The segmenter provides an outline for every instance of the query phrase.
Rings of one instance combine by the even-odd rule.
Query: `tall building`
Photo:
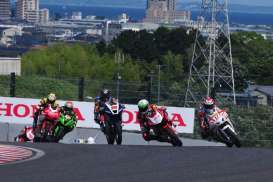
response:
[[[176,0],[167,0],[168,2],[167,3],[169,12],[170,11],[176,11]]]
[[[49,10],[45,8],[44,9],[40,9],[39,12],[39,22],[43,24],[48,23],[49,19]]]
[[[6,20],[10,19],[11,15],[11,4],[10,0],[0,0],[0,20]]]
[[[28,21],[29,22],[35,23],[39,21],[39,0],[17,0],[16,5],[16,15],[17,19],[24,20]]]
[[[182,20],[186,19],[185,20],[190,18],[190,13],[185,11],[176,11],[176,0],[147,0],[147,4],[146,15],[144,21],[144,22],[157,23],[174,23],[176,19]]]
[[[154,6],[154,4],[162,3],[166,4],[166,7],[168,10],[175,11],[176,7],[176,0],[147,0],[147,9],[148,9],[152,6]]]
[[[160,23],[168,23],[169,21],[169,19],[168,0],[148,0],[147,5],[146,16],[144,20],[145,22]]]

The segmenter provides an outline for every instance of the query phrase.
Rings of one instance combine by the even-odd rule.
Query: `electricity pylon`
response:
[[[185,105],[198,102],[204,96],[208,96],[216,92],[221,92],[231,97],[234,103],[236,103],[234,76],[233,65],[229,25],[228,6],[228,0],[202,0],[201,16],[197,19],[198,26],[191,63],[185,100]]]

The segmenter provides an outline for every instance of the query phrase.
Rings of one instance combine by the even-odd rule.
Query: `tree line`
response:
[[[195,38],[195,30],[187,30],[182,28],[174,29],[169,29],[161,27],[153,33],[143,30],[138,32],[130,31],[124,31],[107,45],[103,42],[95,44],[85,44],[81,43],[71,44],[59,43],[40,50],[33,50],[23,55],[22,68],[23,75],[41,74],[47,76],[53,77],[58,76],[83,77],[87,77],[100,80],[115,80],[116,72],[120,71],[123,79],[133,81],[146,81],[145,75],[157,70],[157,65],[163,65],[162,73],[162,79],[166,81],[171,80],[182,84],[187,78],[190,63],[192,55],[192,49]],[[235,68],[235,73],[238,79],[251,81],[257,84],[261,84],[265,85],[272,84],[273,74],[273,41],[263,40],[263,37],[255,33],[240,32],[232,34],[232,49]],[[124,61],[119,66],[114,56],[118,51],[125,55]]]

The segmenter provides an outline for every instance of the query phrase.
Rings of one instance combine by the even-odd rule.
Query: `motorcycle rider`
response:
[[[216,106],[215,101],[212,97],[208,96],[204,98],[199,109],[198,114],[198,118],[201,131],[201,137],[204,139],[208,138],[210,136],[210,132],[209,121],[208,122],[209,117],[213,115],[214,113],[219,111],[221,109]]]
[[[17,135],[14,139],[15,142],[33,142],[34,137],[33,128],[32,126],[25,126],[24,129],[21,130],[19,135]]]
[[[51,105],[52,108],[55,109],[59,108],[59,104],[56,101],[56,95],[53,93],[49,93],[47,97],[42,98],[36,109],[37,109],[34,115],[33,127],[35,131],[35,136],[39,136],[41,131],[42,123],[45,118],[45,115],[41,112],[50,105]]]
[[[157,105],[153,104],[149,104],[148,100],[144,99],[143,99],[138,102],[138,107],[139,111],[137,115],[137,118],[139,122],[142,134],[143,139],[146,141],[156,140],[160,142],[166,142],[171,143],[171,141],[169,137],[157,135],[156,132],[157,131],[154,131],[155,135],[150,132],[151,128],[148,123],[148,119],[147,117],[154,114],[156,111],[160,110],[164,112],[163,120],[169,124],[173,124],[172,123],[168,117],[168,115],[165,107],[158,107]]]
[[[100,115],[103,109],[103,106],[105,102],[116,102],[116,99],[112,97],[111,92],[111,90],[107,89],[102,89],[99,96],[97,96],[95,100],[94,115],[94,119],[97,124],[99,124],[102,131],[103,133],[105,130],[104,124],[100,119]]]
[[[58,136],[61,138],[56,138],[56,141],[58,141],[63,138],[66,134],[72,131],[76,126],[77,122],[77,118],[76,114],[73,110],[74,106],[73,107],[73,102],[71,101],[67,101],[66,103],[65,101],[64,107],[63,105],[60,109],[61,115],[65,116],[65,118],[66,118],[73,121],[73,125],[69,126],[70,127],[65,127],[65,131],[63,135],[62,136]],[[58,122],[54,128],[55,129],[58,125],[62,124]]]

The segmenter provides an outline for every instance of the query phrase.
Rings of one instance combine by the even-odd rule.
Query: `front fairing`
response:
[[[146,115],[148,121],[148,125],[151,126],[159,125],[162,124],[163,120],[163,116],[162,113],[161,113],[157,111],[153,112],[149,114]]]
[[[59,118],[59,122],[62,123],[60,124],[66,127],[72,128],[73,127],[74,127],[75,122],[72,117],[71,117],[68,115],[61,115],[60,120]]]
[[[45,108],[44,112],[46,119],[54,121],[58,120],[60,117],[60,112],[58,108],[54,109],[50,106],[46,108]]]
[[[123,104],[122,106],[119,102],[107,102],[103,104],[101,108],[101,112],[105,113],[111,116],[112,115],[120,115],[124,109],[125,108]]]

